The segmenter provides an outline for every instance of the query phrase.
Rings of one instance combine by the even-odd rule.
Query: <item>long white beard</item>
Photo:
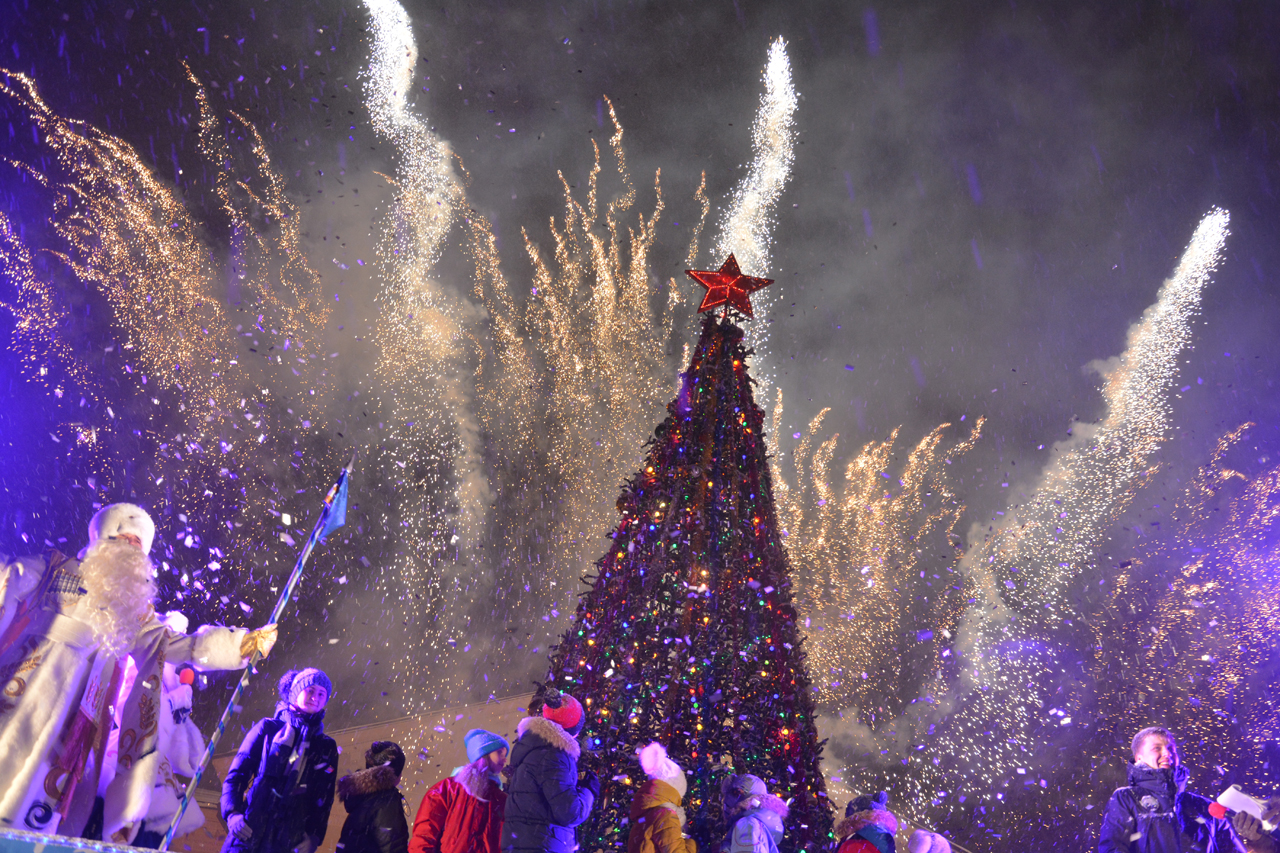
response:
[[[100,539],[89,548],[78,570],[87,593],[80,601],[75,616],[92,627],[102,648],[116,657],[121,657],[131,651],[142,624],[151,611],[156,593],[153,577],[154,569],[149,557],[138,548],[122,540]]]

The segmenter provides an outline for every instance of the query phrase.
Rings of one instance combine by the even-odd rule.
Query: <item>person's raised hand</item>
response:
[[[1235,814],[1230,821],[1238,836],[1246,842],[1255,841],[1262,837],[1264,831],[1262,821],[1245,811],[1240,811]]]
[[[276,624],[272,623],[250,632],[246,633],[241,643],[240,652],[242,659],[248,659],[256,652],[263,658],[267,658],[278,638],[278,629]]]

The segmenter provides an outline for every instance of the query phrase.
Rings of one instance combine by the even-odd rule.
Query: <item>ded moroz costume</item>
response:
[[[75,559],[52,549],[45,557],[0,558],[0,780],[0,827],[77,836],[84,831],[99,793],[114,807],[114,826],[106,826],[108,836],[145,817],[162,756],[158,751],[161,684],[164,663],[189,664],[199,670],[242,669],[253,651],[274,642],[274,627],[261,631],[205,626],[188,636],[159,621],[154,611],[154,569],[148,556],[156,529],[146,511],[128,503],[104,507],[89,523],[89,545]],[[119,735],[114,778],[105,760],[114,712]],[[124,680],[131,660],[132,681]]]

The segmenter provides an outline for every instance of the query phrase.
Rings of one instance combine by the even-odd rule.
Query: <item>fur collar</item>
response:
[[[674,810],[679,809],[681,802],[681,796],[676,788],[661,780],[649,779],[640,788],[636,793],[633,799],[630,812],[631,819],[636,820],[647,810],[657,807],[662,807]]]
[[[365,795],[396,788],[400,780],[399,776],[390,765],[382,765],[365,769],[340,778],[337,783],[337,792],[340,800],[345,801],[351,797]]]
[[[517,738],[523,738],[526,733],[536,735],[553,747],[565,752],[576,761],[580,755],[580,746],[576,738],[568,734],[560,725],[542,717],[526,717],[517,725]]]
[[[479,770],[472,764],[468,764],[461,767],[454,773],[452,778],[457,782],[473,797],[480,801],[485,802],[495,798],[496,792],[500,790],[496,782],[487,774]]]
[[[837,825],[836,832],[837,838],[845,838],[869,826],[877,826],[892,836],[898,832],[898,822],[895,815],[886,810],[876,809],[871,809],[857,812],[845,818]]]
[[[789,808],[785,801],[775,795],[767,794],[754,794],[745,798],[733,819],[744,815],[763,811],[767,811],[777,815],[780,819],[785,820],[789,812]]]

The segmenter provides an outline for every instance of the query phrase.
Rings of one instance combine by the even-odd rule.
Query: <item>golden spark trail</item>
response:
[[[261,545],[281,536],[267,509],[289,499],[274,497],[281,472],[268,470],[280,457],[291,456],[299,438],[314,429],[304,412],[318,411],[329,385],[328,369],[313,343],[328,315],[316,276],[300,255],[297,210],[284,198],[283,187],[255,130],[238,116],[229,131],[252,140],[245,164],[215,129],[216,119],[202,89],[196,94],[201,110],[201,153],[213,167],[224,214],[241,244],[235,276],[247,296],[240,307],[225,305],[220,291],[228,275],[174,188],[158,179],[130,145],[89,125],[59,117],[41,99],[33,82],[21,74],[1,71],[0,92],[23,110],[54,157],[56,177],[14,161],[50,192],[52,232],[65,248],[43,250],[104,296],[112,312],[111,334],[118,340],[124,376],[109,399],[102,387],[74,389],[84,394],[85,422],[67,424],[97,475],[100,496],[119,486],[111,458],[127,432],[145,458],[128,460],[147,475],[132,483],[137,495],[188,526],[172,531],[194,548],[200,530],[223,524],[237,533],[226,551],[212,548],[207,575],[182,593],[211,597],[222,585],[217,573],[248,564],[265,567],[271,558]],[[62,310],[53,287],[34,278],[29,249],[16,240],[6,220],[0,239],[0,265],[20,286],[18,342],[23,363],[37,379],[46,361],[84,385],[86,373],[67,360],[70,347],[51,323]],[[238,165],[263,187],[221,179]],[[247,315],[250,332],[232,316],[237,310]],[[131,411],[127,427],[114,410]],[[326,465],[329,460],[313,456],[306,462]],[[260,216],[261,234],[249,221]],[[265,352],[255,352],[245,335]]]
[[[642,442],[668,396],[672,298],[661,308],[650,307],[655,292],[648,259],[664,204],[657,176],[654,183],[655,205],[649,217],[640,212],[623,237],[621,217],[635,205],[636,194],[625,164],[622,129],[611,102],[608,111],[615,130],[609,141],[615,165],[612,175],[625,190],[606,206],[600,228],[599,189],[602,171],[598,146],[588,180],[585,204],[576,199],[562,174],[565,208],[563,222],[552,220],[550,260],[526,230],[525,247],[534,272],[529,297],[517,303],[502,271],[489,222],[475,213],[468,216],[477,297],[487,309],[494,329],[492,352],[477,348],[477,413],[498,457],[494,487],[503,510],[495,531],[500,564],[499,590],[539,585],[539,602],[563,594],[568,611],[578,579],[596,557],[598,532],[609,527],[617,485],[639,460]],[[535,532],[541,532],[547,543],[536,542]],[[511,619],[522,622],[516,606]]]
[[[762,75],[765,87],[752,129],[753,156],[747,174],[734,190],[729,205],[723,213],[719,233],[712,247],[713,260],[717,264],[731,253],[735,254],[741,269],[747,275],[768,276],[775,206],[790,176],[796,140],[794,117],[798,104],[785,42],[780,36],[770,46],[767,63]],[[766,289],[752,296],[758,320],[746,327],[746,344],[757,353],[754,372],[760,385],[759,399],[768,399],[772,372],[763,364],[769,328],[766,320],[773,305],[781,297],[778,287]]]
[[[95,402],[98,397],[98,389],[91,379],[84,363],[58,333],[58,327],[68,319],[68,311],[57,299],[54,288],[36,274],[31,253],[15,232],[13,222],[0,211],[0,269],[6,270],[6,277],[15,287],[12,301],[0,300],[0,304],[13,315],[15,322],[14,338],[20,364],[26,374],[46,387],[60,400],[64,395],[83,396]]]
[[[961,595],[970,603],[954,615],[954,643],[937,658],[936,673],[901,714],[887,719],[867,711],[873,696],[879,711],[889,711],[891,692],[849,690],[841,720],[826,718],[823,729],[863,754],[843,768],[848,786],[855,791],[889,785],[907,816],[922,820],[931,807],[958,808],[957,788],[964,788],[969,799],[987,802],[1002,800],[1041,761],[1032,731],[1043,724],[1070,724],[1069,716],[1053,717],[1050,698],[1067,677],[1055,636],[1069,611],[1071,584],[1094,557],[1105,534],[1154,471],[1153,457],[1170,428],[1167,395],[1176,375],[1178,356],[1190,341],[1190,323],[1199,308],[1201,294],[1219,260],[1227,232],[1227,213],[1214,209],[1201,221],[1173,276],[1160,289],[1156,301],[1130,329],[1124,354],[1096,367],[1103,376],[1107,415],[1096,427],[1076,427],[1074,439],[1054,448],[1058,458],[1042,475],[1027,505],[1011,506],[990,532],[975,530],[970,551],[958,563]],[[891,619],[895,600],[884,596],[882,579],[875,579],[861,606],[871,621],[855,627],[871,634],[868,673],[894,668],[892,637],[876,640],[875,620]],[[911,529],[891,531],[891,542],[880,539],[878,524],[856,534],[871,543],[868,574],[876,567],[872,558],[914,545]],[[816,560],[835,526],[827,522],[793,547],[808,548]],[[872,473],[884,469],[883,449],[872,444],[862,457]],[[823,582],[834,575],[819,575],[814,595],[829,594]],[[813,478],[823,477],[824,454],[819,452]],[[910,579],[900,573],[885,578],[900,587]],[[859,496],[870,508],[875,491],[869,487]],[[867,472],[853,465],[849,478]],[[862,652],[846,653],[853,662]]]
[[[365,99],[376,131],[391,141],[399,155],[394,181],[395,196],[378,241],[379,266],[383,280],[376,337],[381,348],[375,371],[390,423],[380,464],[387,481],[397,483],[395,513],[384,518],[384,525],[401,530],[401,550],[384,572],[383,587],[408,606],[421,646],[396,666],[406,678],[418,679],[423,655],[439,651],[461,634],[453,617],[463,611],[461,583],[471,578],[449,568],[478,540],[492,495],[483,472],[481,440],[473,416],[473,391],[465,382],[471,332],[459,294],[447,293],[432,276],[451,227],[464,204],[464,193],[454,173],[449,148],[410,107],[408,100],[418,54],[407,12],[395,0],[366,0],[371,26],[371,60],[363,74]]]
[[[972,548],[961,564],[976,601],[960,622],[955,652],[959,660],[959,677],[954,689],[956,711],[935,743],[940,754],[959,757],[986,798],[998,797],[1039,761],[1031,729],[1041,723],[1058,724],[1046,705],[1065,669],[1054,636],[1064,617],[1071,583],[1095,555],[1111,523],[1127,508],[1154,468],[1152,456],[1166,438],[1170,412],[1167,395],[1177,374],[1177,358],[1190,341],[1190,322],[1199,310],[1201,294],[1220,258],[1227,233],[1228,213],[1215,208],[1201,221],[1172,277],[1161,286],[1156,301],[1130,329],[1125,352],[1097,368],[1103,374],[1107,416],[1093,429],[1078,429],[1070,442],[1054,447],[1059,457],[1045,472],[1028,504],[1013,508],[982,546]],[[956,780],[928,760],[917,758],[908,762],[916,792],[927,800],[943,797]]]
[[[956,615],[945,591],[957,578],[915,579],[926,543],[948,540],[964,509],[946,475],[947,466],[962,458],[979,440],[985,420],[980,418],[966,439],[945,450],[940,445],[949,424],[942,424],[911,448],[904,466],[898,464],[895,451],[900,427],[885,440],[869,442],[846,466],[840,494],[830,483],[830,467],[839,435],[831,437],[814,452],[811,444],[828,410],[823,410],[813,422],[794,455],[797,485],[809,484],[810,488],[775,489],[789,553],[801,569],[802,612],[819,630],[809,630],[811,672],[823,706],[857,710],[864,722],[898,713],[906,667],[889,665],[891,660],[904,658],[901,648],[905,622],[912,617],[916,599],[924,598],[927,606],[921,623],[934,632],[937,641],[926,646],[934,663],[926,669],[936,671],[944,632],[955,627]],[[775,433],[780,425],[781,393],[774,413]],[[785,482],[775,461],[774,483]]]
[[[213,296],[214,283],[205,263],[208,253],[195,237],[195,225],[172,191],[157,180],[128,145],[85,124],[70,122],[54,114],[37,94],[34,84],[21,73],[6,72],[10,83],[0,82],[0,91],[23,107],[73,181],[56,187],[53,222],[75,252],[61,257],[81,280],[93,282],[106,295],[125,334],[122,347],[137,350],[141,368],[162,388],[174,388],[180,383],[194,400],[208,400],[209,409],[230,409],[233,394],[223,376],[206,369],[206,365],[223,365],[219,374],[237,372],[226,356],[234,349],[220,302]],[[192,407],[187,420],[196,425],[203,415]]]

